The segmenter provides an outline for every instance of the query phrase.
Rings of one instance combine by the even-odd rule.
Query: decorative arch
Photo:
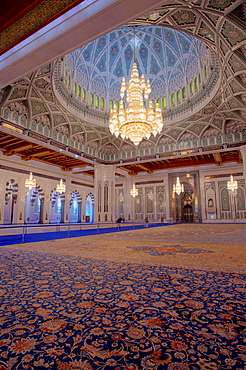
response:
[[[176,143],[174,139],[167,135],[162,135],[158,141],[157,143],[158,151],[159,153],[164,152],[172,151],[172,150],[176,149]]]
[[[206,128],[205,128],[202,134],[201,135],[201,146],[213,145],[216,144],[217,140],[215,139],[220,136],[221,136],[221,132],[219,131],[220,130],[211,126],[210,126]]]
[[[70,209],[69,214],[69,222],[74,223],[81,222],[81,213],[82,199],[80,194],[76,190],[72,192],[70,196],[69,209]]]
[[[5,200],[7,200],[11,197],[13,197],[16,201],[18,194],[18,183],[16,183],[15,179],[12,179],[8,182],[6,182],[5,196]]]
[[[184,187],[184,192],[183,192],[181,197],[182,201],[182,213],[181,217],[183,221],[183,222],[187,222],[189,223],[194,221],[194,186],[191,184],[185,181],[181,181]]]
[[[51,190],[50,199],[51,207],[54,207],[56,200],[56,199],[59,194],[62,202],[63,204],[65,201],[65,195],[64,193],[60,194],[59,193],[58,191],[57,193],[56,187],[52,192]]]
[[[90,193],[86,196],[85,213],[85,221],[88,222],[94,222],[94,197],[92,193]]]
[[[60,194],[55,188],[52,192],[51,190],[50,199],[50,223],[63,223],[64,221],[64,209],[65,197],[65,193]]]
[[[41,189],[40,185],[37,185],[33,190],[32,195],[30,201],[30,202],[32,206],[35,201],[36,197],[39,196],[41,201],[43,202],[44,200],[44,192],[42,188]]]
[[[13,179],[12,179],[8,182],[6,182],[5,195],[4,214],[4,224],[12,224],[16,219],[16,204],[18,193],[18,183]]]
[[[25,207],[25,222],[28,223],[43,223],[43,212],[44,196],[44,192],[40,185],[35,186],[37,187],[28,190],[26,198]]]
[[[188,131],[187,131],[180,135],[178,142],[179,142],[179,149],[183,149],[190,148],[193,146],[195,139],[198,143],[198,139],[196,135]]]

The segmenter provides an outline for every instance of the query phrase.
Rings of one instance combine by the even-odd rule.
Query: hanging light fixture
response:
[[[238,189],[238,183],[237,181],[233,179],[233,175],[231,173],[230,178],[230,179],[227,183],[227,189],[231,191],[232,192],[233,192]]]
[[[29,178],[25,180],[25,187],[30,190],[35,187],[36,187],[36,179],[33,178],[33,176],[32,172],[30,172],[29,177]]]
[[[135,198],[138,194],[138,189],[135,188],[135,184],[133,184],[133,188],[130,190],[130,194]]]
[[[119,111],[116,105],[111,109],[109,123],[110,132],[117,137],[120,135],[122,139],[129,138],[136,146],[145,138],[149,139],[152,133],[155,137],[159,132],[160,134],[163,124],[161,109],[159,105],[157,105],[155,110],[151,107],[146,109],[144,103],[144,98],[147,106],[147,100],[151,91],[149,79],[146,83],[144,75],[139,78],[139,73],[135,59],[136,50],[135,49],[135,34],[134,37],[134,62],[129,83],[126,82],[123,76],[120,92],[121,100],[120,99]],[[128,106],[125,110],[123,99],[126,93],[126,99]]]
[[[177,193],[177,195],[180,195],[182,191],[183,192],[184,192],[184,188],[183,184],[180,183],[180,180],[178,176],[177,177],[176,184],[173,185],[173,191]]]
[[[57,183],[56,191],[61,194],[64,193],[65,193],[66,189],[66,185],[62,183],[64,182],[62,181],[64,180],[60,179],[60,183],[58,185]]]

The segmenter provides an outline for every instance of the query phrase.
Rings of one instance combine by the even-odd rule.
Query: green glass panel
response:
[[[165,95],[162,99],[162,104],[163,108],[166,108],[167,106],[167,99]]]
[[[198,89],[198,77],[195,77],[195,89]]]
[[[99,97],[97,96],[95,96],[95,106],[98,107],[99,107]]]
[[[190,92],[193,93],[194,91],[194,84],[192,80],[190,83]]]
[[[86,98],[86,93],[85,89],[82,89],[82,99],[85,100]]]
[[[177,92],[177,101],[180,102],[181,100],[181,93],[179,89]]]
[[[174,106],[175,103],[175,93],[172,93],[171,96],[171,101]]]
[[[100,99],[100,108],[104,109],[104,99],[102,96]]]

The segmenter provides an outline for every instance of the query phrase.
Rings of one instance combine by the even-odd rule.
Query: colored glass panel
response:
[[[173,106],[175,103],[175,93],[172,93],[171,96],[171,102]]]
[[[104,104],[104,99],[102,96],[100,99],[100,108],[104,109],[105,103]]]
[[[177,102],[180,102],[181,100],[181,93],[179,89],[177,92]]]
[[[192,80],[190,83],[190,92],[193,93],[194,91],[194,84]]]
[[[166,108],[167,106],[167,99],[165,95],[162,99],[162,104],[163,108]]]
[[[99,98],[96,94],[95,99],[95,106],[98,107],[99,107]]]

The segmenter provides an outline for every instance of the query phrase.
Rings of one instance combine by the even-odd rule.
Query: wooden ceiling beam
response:
[[[37,147],[37,145],[31,143],[23,142],[23,141],[17,144],[12,145],[8,148],[10,152],[11,151],[17,151],[26,150],[32,148]]]
[[[128,172],[129,173],[133,172],[132,171],[132,169],[130,168],[127,167],[129,166],[121,166],[123,165],[119,166],[118,168]]]
[[[118,172],[117,171],[116,169],[115,174],[116,176],[123,177],[125,178],[126,176],[125,175]]]
[[[22,141],[23,140],[14,137],[6,136],[8,137],[0,138],[0,145],[4,145],[8,144],[12,142],[17,142],[17,143]]]
[[[223,162],[222,159],[221,154],[219,153],[212,153],[213,158],[217,166],[221,166]]]
[[[4,154],[4,155],[8,156],[15,155],[15,154],[18,155],[18,152],[32,148],[33,148],[33,145],[31,144],[21,145],[21,147],[19,143],[18,148],[16,145],[16,148],[12,148],[3,152]]]
[[[42,150],[38,152],[31,155],[31,157],[36,158],[37,157],[46,155],[50,153],[50,150],[44,150],[46,149]]]
[[[153,173],[153,170],[150,169],[149,166],[142,164],[137,164],[137,166],[136,167],[141,169],[146,172],[150,174]]]
[[[90,175],[88,176],[94,177],[94,170],[89,170],[83,173],[86,175]]]
[[[43,151],[41,152],[40,152],[28,155],[24,155],[23,154],[22,159],[26,161],[29,160],[36,159],[40,159],[38,158],[46,153],[50,153],[50,151]]]
[[[48,159],[47,160],[51,158],[59,159],[63,159],[64,157],[64,155],[55,155],[58,153],[54,152],[51,152],[50,150],[50,154],[44,155],[44,159],[43,157],[44,160]]]

